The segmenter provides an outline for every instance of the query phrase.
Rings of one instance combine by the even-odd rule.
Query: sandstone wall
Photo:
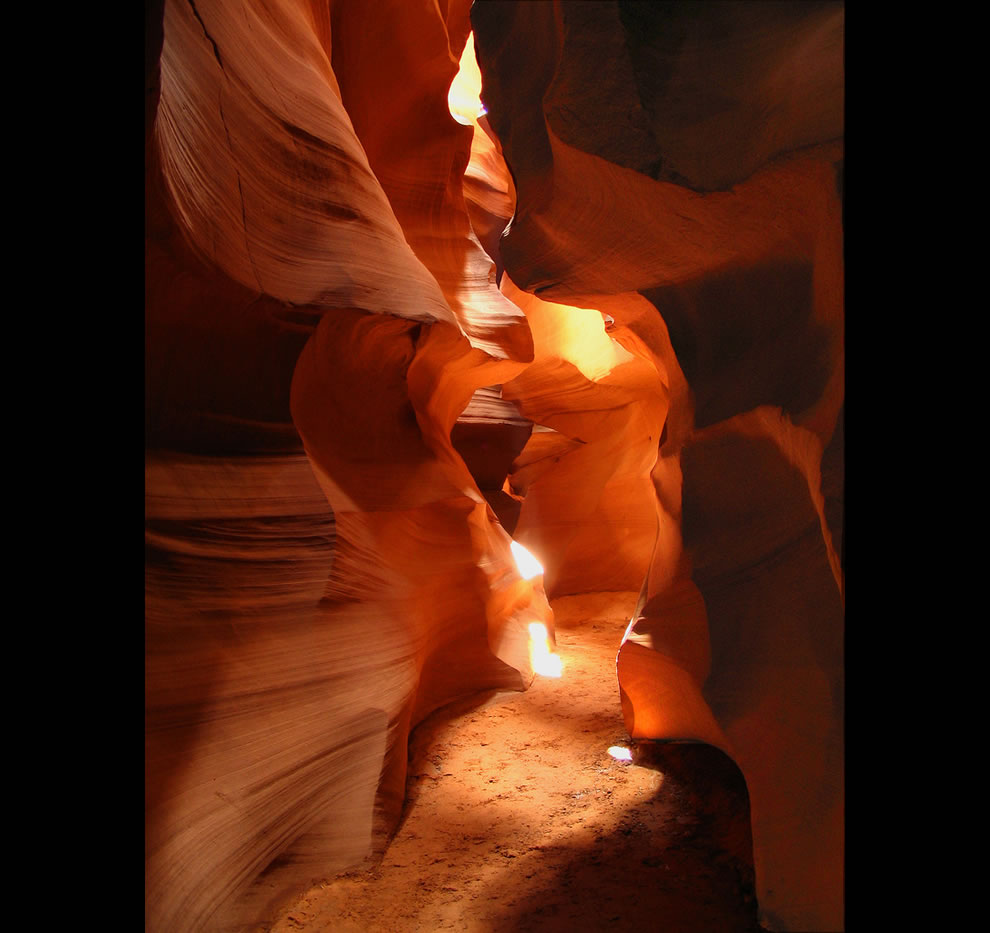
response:
[[[844,355],[842,220],[843,4],[828,2],[667,3],[470,0],[168,0],[149,9],[146,133],[146,822],[146,894],[148,930],[248,930],[310,882],[359,865],[381,850],[402,809],[408,732],[436,707],[487,688],[524,688],[531,678],[525,624],[552,619],[546,595],[643,588],[639,608],[617,650],[620,705],[633,738],[708,741],[734,756],[749,784],[760,908],[773,929],[834,930],[843,927],[843,592],[842,535]],[[523,581],[509,553],[510,533],[544,561],[545,577]]]

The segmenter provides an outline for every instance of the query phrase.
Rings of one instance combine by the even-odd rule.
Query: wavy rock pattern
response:
[[[238,283],[287,303],[323,307],[349,306],[423,320],[454,320],[435,280],[405,246],[405,238],[345,110],[330,58],[329,12],[318,4],[287,2],[272,6],[238,0],[164,3],[164,42],[161,55],[161,94],[155,128],[163,175],[184,232],[200,253]],[[390,255],[390,263],[380,263],[379,255]]]
[[[605,333],[606,307],[616,305],[654,309],[638,295],[598,296],[596,305],[580,307],[547,302],[517,288],[508,276],[500,273],[500,290],[525,313],[534,338],[534,361],[519,376],[496,390],[500,405],[513,404],[507,415],[489,398],[481,398],[464,413],[454,433],[464,437],[470,427],[477,432],[505,431],[518,413],[530,428],[524,448],[513,450],[512,472],[501,495],[485,493],[507,526],[545,565],[545,584],[551,596],[574,592],[635,590],[642,584],[656,532],[654,495],[649,477],[662,424],[666,390],[651,355],[628,330]],[[487,123],[479,95],[482,79],[474,55],[472,34],[449,96],[452,113],[475,130],[470,160],[465,173],[465,196],[472,222],[500,270],[499,238],[516,210],[515,187],[498,142]],[[501,460],[492,475],[500,481],[506,474]]]
[[[459,184],[471,140],[442,108],[467,32],[467,4],[393,4],[166,0],[152,29],[146,160],[147,405],[146,924],[152,930],[252,930],[299,888],[379,852],[402,809],[408,731],[434,708],[481,689],[525,686],[531,677],[527,623],[553,621],[541,583],[520,578],[502,530],[449,436],[475,391],[516,376],[533,354],[526,318],[497,291],[493,263],[473,237]],[[348,54],[377,23],[402,20],[409,29],[384,35],[385,59]],[[401,160],[379,125],[412,107]]]
[[[502,290],[525,311],[534,333],[536,361],[503,388],[503,394],[516,400],[523,414],[548,430],[535,431],[514,465],[509,484],[523,499],[515,536],[544,562],[547,592],[553,597],[579,592],[635,590],[642,584],[657,531],[657,515],[650,475],[666,413],[667,388],[652,358],[637,344],[605,332],[603,313],[594,307],[580,308],[547,302],[519,290],[505,275]]]
[[[435,708],[484,688],[525,686],[531,675],[525,624],[552,619],[542,580],[523,581],[510,556],[508,530],[542,558],[551,593],[638,589],[643,593],[618,655],[622,712],[634,738],[709,741],[735,758],[750,788],[759,900],[772,929],[831,930],[842,928],[843,490],[842,3],[470,2],[466,0],[166,0],[151,11],[146,120],[146,716],[146,927],[151,930],[253,930],[299,889],[380,852],[402,809],[408,732]]]
[[[503,298],[494,286],[495,268],[473,232],[460,182],[471,155],[473,131],[451,118],[447,96],[469,33],[468,4],[461,2],[438,4],[415,0],[405,3],[391,3],[387,9],[365,3],[339,2],[331,3],[333,30],[348,39],[334,46],[333,65],[340,84],[341,94],[375,175],[387,195],[409,245],[436,278],[459,326],[473,344],[497,358],[532,359],[532,343],[521,311]]]
[[[842,218],[837,182],[842,169],[842,3],[782,4],[560,3],[476,3],[471,13],[487,115],[515,181],[518,205],[501,243],[501,260],[515,287],[549,302],[608,311],[620,332],[634,334],[666,384],[669,408],[653,472],[660,526],[640,605],[619,653],[618,672],[626,724],[635,738],[707,741],[731,753],[746,775],[751,801],[759,899],[764,921],[774,929],[833,930],[842,928],[842,673],[843,591],[840,530],[843,375]],[[660,313],[662,328],[641,312],[644,299]],[[542,521],[567,514],[558,503]]]

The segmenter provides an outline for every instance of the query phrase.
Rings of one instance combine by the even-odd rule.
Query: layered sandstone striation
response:
[[[842,502],[844,363],[841,179],[843,7],[841,3],[672,3],[462,0],[168,0],[150,9],[146,126],[146,770],[146,925],[149,930],[254,930],[294,894],[381,851],[403,808],[409,731],[438,707],[486,689],[525,688],[532,676],[526,625],[553,622],[546,596],[639,589],[639,604],[618,650],[616,702],[634,739],[706,741],[733,757],[749,786],[758,895],[765,923],[775,929],[833,930],[842,928],[843,623]],[[543,561],[545,576],[524,580],[509,553],[510,533]]]
[[[169,0],[153,14],[146,143],[147,281],[146,917],[149,930],[252,929],[306,883],[359,864],[382,846],[402,810],[409,729],[437,707],[482,689],[523,687],[531,678],[527,624],[553,621],[540,581],[520,578],[507,537],[451,440],[452,427],[477,390],[512,378],[533,358],[526,318],[496,288],[494,266],[472,233],[460,186],[472,136],[446,112],[446,93],[468,34],[467,5],[333,3]]]

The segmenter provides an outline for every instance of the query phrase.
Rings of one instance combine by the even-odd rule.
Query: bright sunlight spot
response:
[[[523,579],[528,580],[540,575],[544,572],[544,568],[540,563],[524,546],[513,540],[510,545],[518,570]]]
[[[469,36],[459,64],[459,70],[453,80],[448,93],[448,107],[451,114],[459,123],[470,126],[486,111],[480,99],[481,76],[474,49],[473,31]]]
[[[532,623],[528,626],[530,638],[530,655],[532,668],[536,673],[549,677],[562,677],[562,662],[559,656],[552,653],[546,626],[541,623]]]

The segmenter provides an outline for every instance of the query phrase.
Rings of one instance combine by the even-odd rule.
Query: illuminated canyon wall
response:
[[[640,606],[619,646],[616,697],[633,738],[709,741],[735,758],[750,788],[759,901],[767,923],[779,929],[833,930],[842,928],[842,520],[843,292],[842,217],[843,5],[832,3],[704,3],[295,0],[169,0],[149,9],[146,127],[146,925],[149,930],[248,930],[309,883],[355,866],[380,849],[402,808],[408,732],[436,707],[489,688],[524,688],[532,678],[528,623],[553,624],[547,596],[641,588]],[[542,559],[545,576],[526,580],[510,554],[510,534]]]

